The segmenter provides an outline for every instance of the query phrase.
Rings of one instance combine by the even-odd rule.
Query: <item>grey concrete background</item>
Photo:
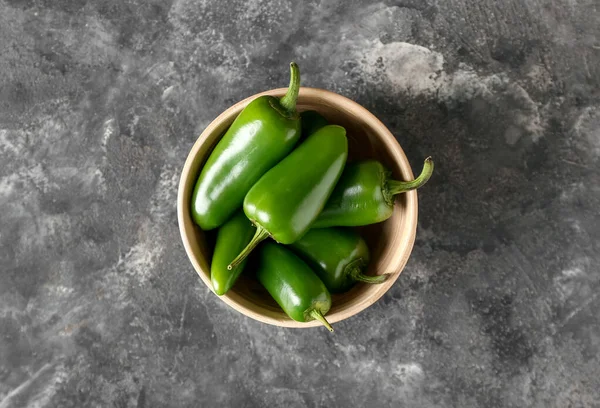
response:
[[[599,3],[595,0],[407,0],[365,1],[21,0],[0,0],[0,407],[361,407],[600,407],[599,239],[600,235],[600,70]],[[354,99],[375,113],[396,135],[416,170],[428,154],[436,159],[436,174],[420,194],[420,217],[416,246],[406,269],[390,292],[360,315],[336,325],[333,336],[325,330],[290,330],[261,325],[226,307],[198,280],[180,244],[175,205],[179,170],[197,136],[223,109],[255,92],[286,85],[290,59],[301,64],[304,85],[329,89]]]

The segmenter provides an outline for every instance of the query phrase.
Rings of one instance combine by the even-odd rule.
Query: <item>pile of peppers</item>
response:
[[[427,157],[421,174],[413,181],[399,181],[391,179],[391,172],[376,160],[347,162],[348,146],[346,129],[330,123],[316,111],[297,112],[296,106],[300,85],[300,73],[297,64],[291,62],[289,87],[284,97],[261,96],[249,103],[227,130],[202,168],[193,192],[191,214],[196,224],[204,231],[218,229],[211,265],[211,279],[214,292],[221,296],[231,289],[246,266],[248,256],[256,252],[256,278],[290,318],[300,322],[317,320],[333,332],[325,317],[332,305],[332,294],[348,291],[357,281],[375,285],[384,282],[389,275],[370,276],[366,273],[370,257],[367,243],[354,228],[384,221],[392,215],[395,195],[423,186],[433,173],[433,161]]]

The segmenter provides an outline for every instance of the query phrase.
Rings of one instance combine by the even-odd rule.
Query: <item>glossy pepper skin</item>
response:
[[[331,331],[334,331],[324,316],[331,307],[331,296],[324,284],[305,262],[299,258],[290,250],[281,245],[271,242],[267,242],[260,249],[257,277],[259,281],[267,290],[288,316],[294,320],[301,322],[306,322],[317,319]]]
[[[218,229],[215,248],[211,264],[211,280],[214,292],[220,296],[224,295],[235,283],[245,266],[246,260],[231,270],[227,268],[229,264],[237,255],[251,240],[256,229],[240,209],[226,222]]]
[[[397,181],[390,178],[391,174],[380,162],[372,160],[347,164],[341,177],[326,205],[311,228],[323,228],[337,226],[362,226],[381,222],[389,218],[393,212],[395,195],[418,188],[425,184],[431,176],[434,166],[432,159],[428,157],[425,161],[421,174],[414,181]]]
[[[291,248],[302,257],[320,278],[331,293],[341,293],[347,291],[358,281],[369,283],[383,283],[390,275],[371,276],[365,275],[364,272],[370,259],[370,254],[366,243],[359,233],[349,228],[324,228],[322,229],[312,229],[297,241],[291,244]]]
[[[295,108],[299,90],[300,76],[298,66],[291,62],[291,76],[289,89],[285,96],[280,99],[270,96],[261,96],[249,103],[235,120],[210,155],[202,170],[195,186],[192,198],[192,219],[204,230],[210,230],[220,226],[240,207],[246,194],[261,176],[288,154],[296,144],[301,135],[300,117]]]
[[[294,242],[306,233],[323,208],[334,188],[343,170],[347,157],[348,146],[345,128],[329,124],[310,136],[289,155],[270,170],[253,186],[245,197],[243,206],[245,214],[257,227],[255,235],[250,243],[229,266],[233,267],[247,256],[257,244],[270,236],[279,243],[290,244]]]
[[[317,111],[311,110],[305,111],[300,114],[301,118],[301,124],[302,134],[301,139],[303,140],[324,126],[328,125],[328,121],[320,114]]]

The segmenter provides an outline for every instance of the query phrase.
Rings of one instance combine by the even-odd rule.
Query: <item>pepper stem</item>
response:
[[[313,309],[309,314],[312,318],[321,322],[330,332],[334,332],[333,328],[325,318],[319,310]]]
[[[366,264],[366,262],[361,258],[350,263],[347,267],[347,273],[349,278],[354,281],[359,281],[371,284],[379,284],[385,282],[389,278],[390,274],[386,274],[373,276],[367,275],[363,273],[363,269]]]
[[[423,169],[420,175],[415,179],[411,181],[403,181],[389,180],[387,183],[390,195],[394,195],[416,189],[424,185],[429,179],[433,173],[434,165],[433,161],[431,157],[427,157],[425,160]]]
[[[261,226],[257,225],[257,229],[252,239],[249,243],[238,255],[227,267],[228,270],[231,270],[239,265],[252,251],[258,244],[264,240],[269,237],[269,233]]]
[[[355,280],[371,284],[380,284],[386,281],[391,275],[392,274],[385,274],[372,276],[363,274],[363,273],[359,271],[356,273],[352,275]]]
[[[280,104],[289,114],[293,114],[296,110],[296,104],[299,92],[300,84],[300,73],[298,65],[294,62],[290,62],[290,81],[289,86],[287,92],[280,100]]]

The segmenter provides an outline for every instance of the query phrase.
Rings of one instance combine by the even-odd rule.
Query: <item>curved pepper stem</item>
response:
[[[390,195],[394,195],[416,189],[424,185],[430,178],[433,173],[434,165],[433,161],[431,157],[427,157],[425,160],[423,169],[421,173],[415,180],[409,181],[403,181],[389,180],[387,183]]]
[[[371,284],[380,284],[386,281],[391,275],[392,274],[386,274],[371,276],[370,275],[366,275],[359,271],[358,273],[354,274],[353,275],[353,276],[355,280]]]
[[[323,324],[330,332],[334,332],[333,328],[325,318],[319,310],[313,309],[309,314],[313,319],[317,320]]]
[[[238,255],[227,267],[228,270],[231,270],[239,265],[252,251],[258,244],[264,240],[269,237],[269,233],[265,229],[258,225],[256,231],[252,239],[249,243]]]
[[[296,111],[296,107],[297,99],[299,94],[300,82],[300,73],[298,65],[294,62],[290,62],[290,81],[289,86],[287,92],[280,100],[280,104],[287,112],[291,114]]]

